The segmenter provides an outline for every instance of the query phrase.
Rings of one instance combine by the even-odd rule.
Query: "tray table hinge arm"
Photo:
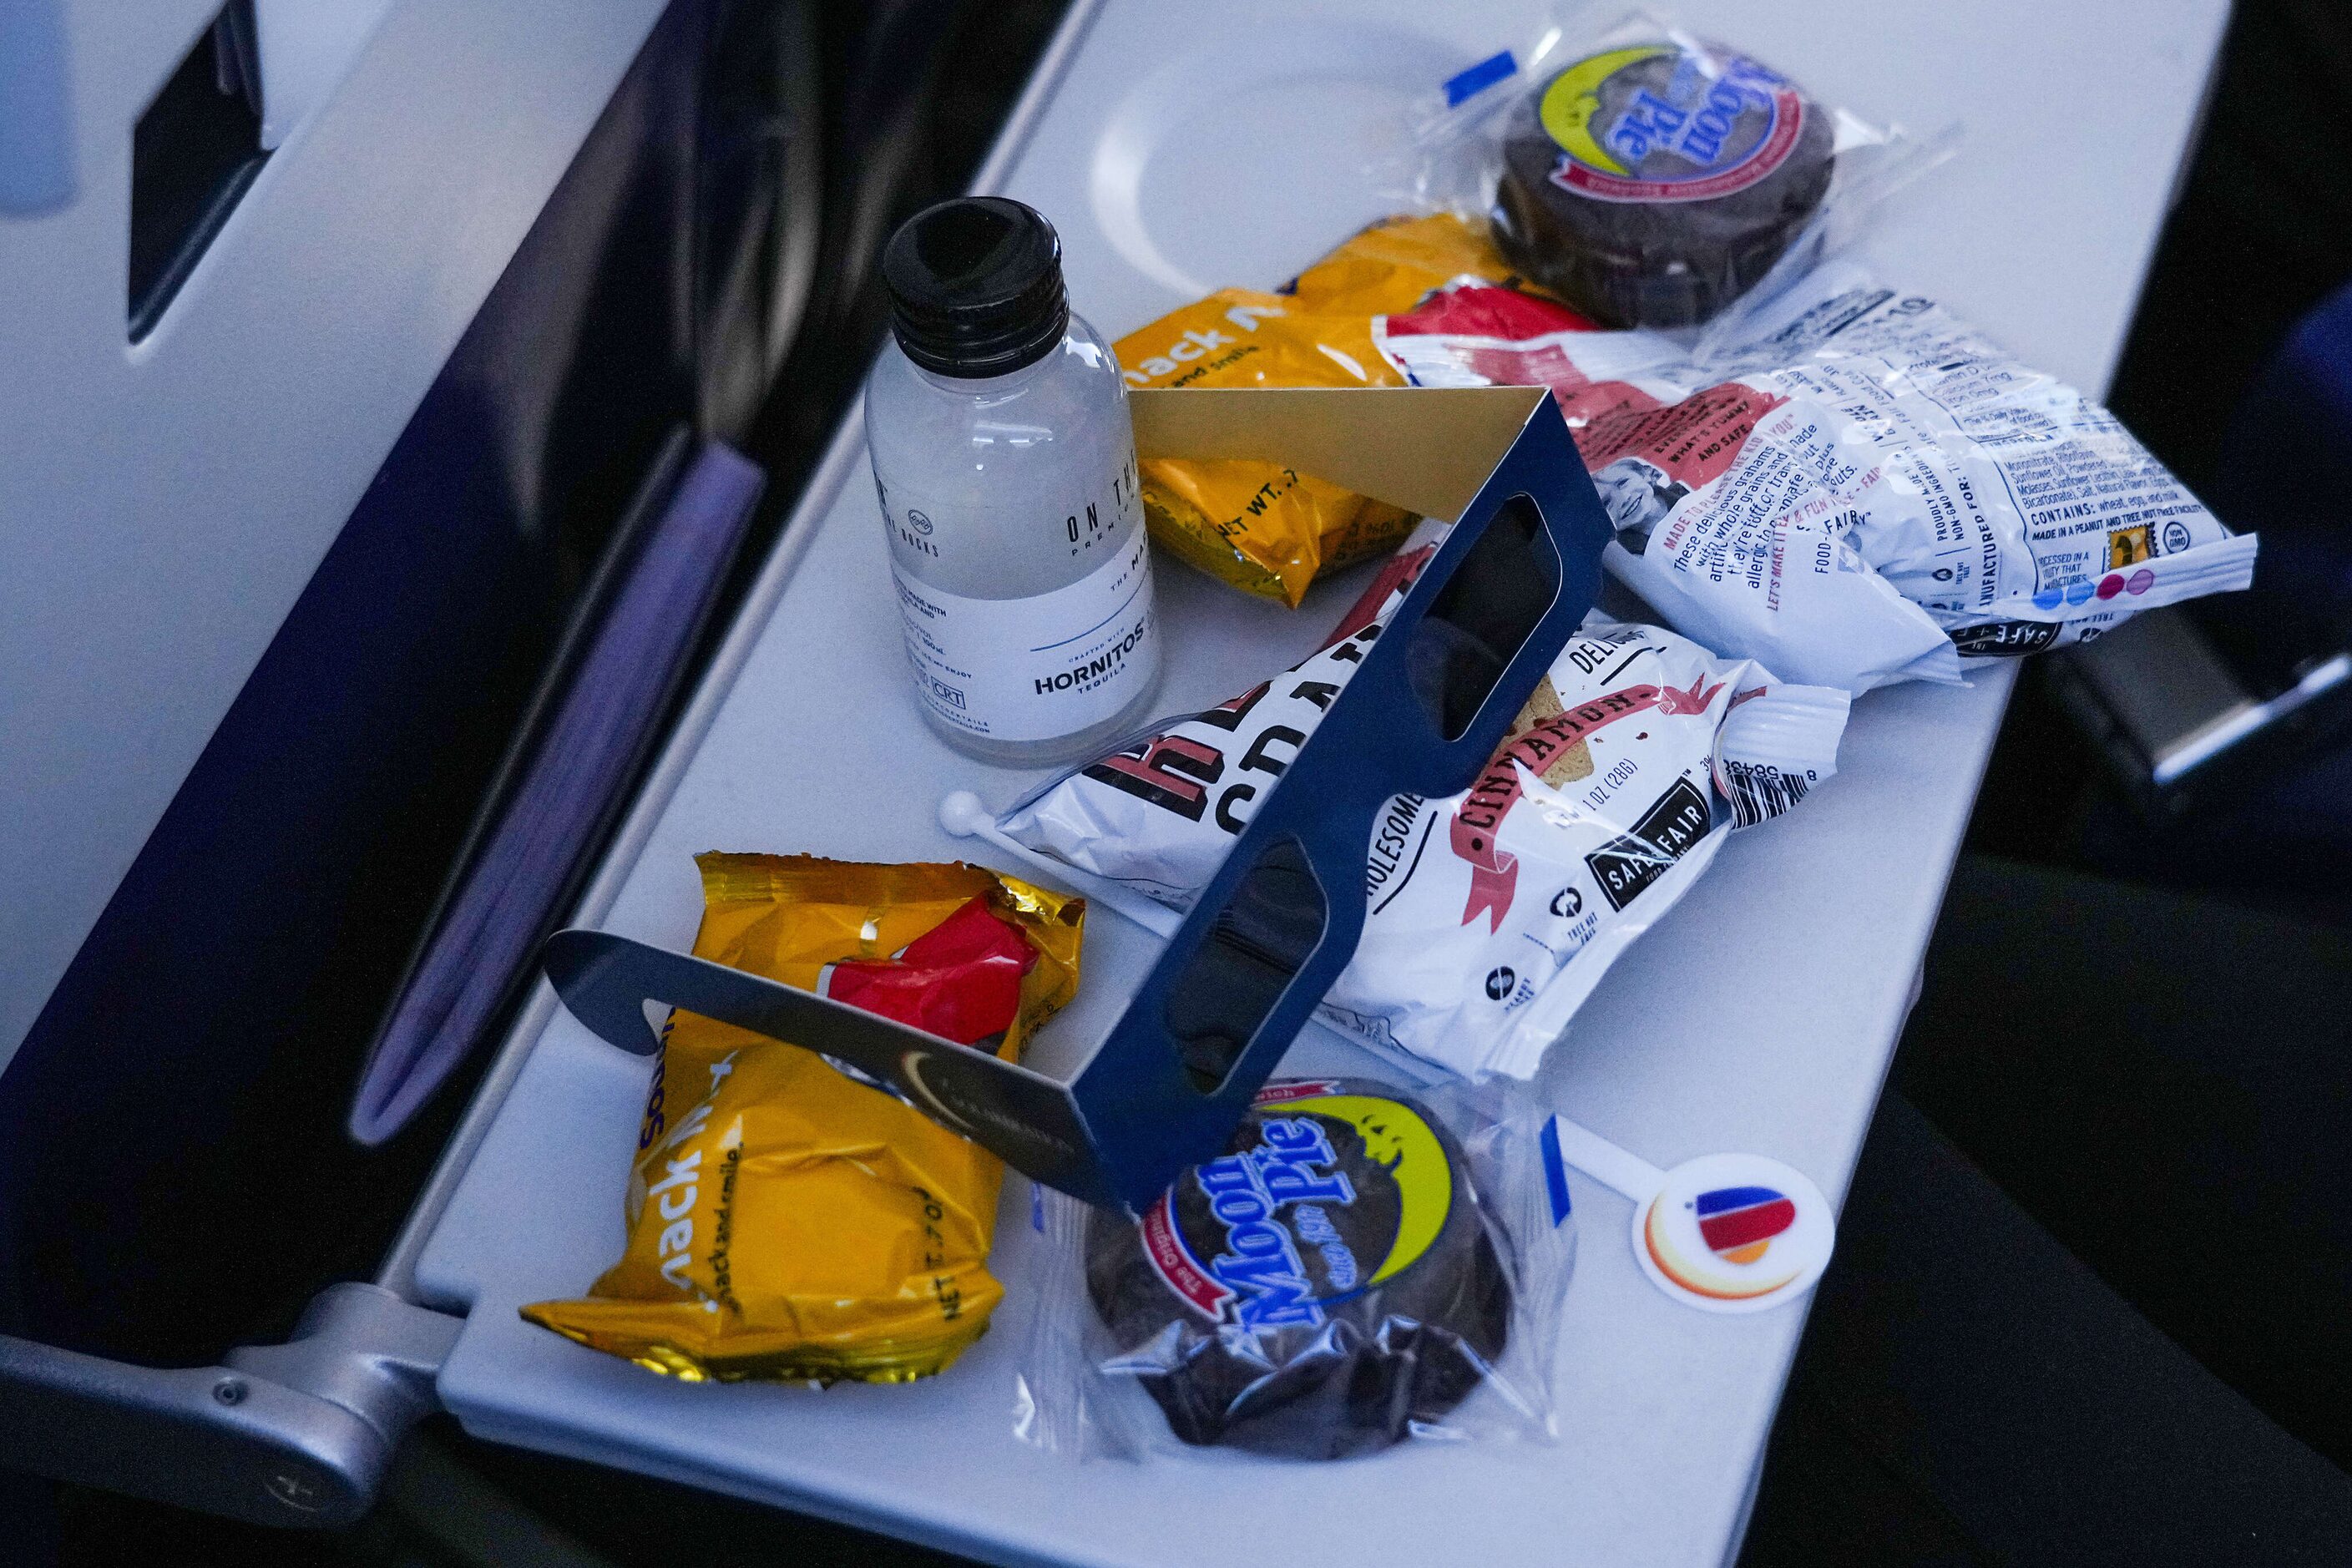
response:
[[[341,1282],[315,1298],[286,1344],[233,1349],[219,1367],[169,1369],[139,1366],[0,1335],[0,1465],[260,1524],[322,1529],[352,1523],[367,1511],[402,1437],[416,1421],[440,1407],[434,1382],[462,1326],[462,1319],[420,1307],[374,1285]]]

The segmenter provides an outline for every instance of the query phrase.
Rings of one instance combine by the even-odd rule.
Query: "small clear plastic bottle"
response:
[[[934,729],[961,752],[1002,766],[1049,766],[1086,756],[1145,719],[1160,675],[1160,637],[1124,384],[1109,347],[1066,307],[1056,236],[1041,214],[1001,197],[944,202],[910,218],[887,247],[882,268],[893,301],[893,337],[866,389],[866,434],[919,706]]]

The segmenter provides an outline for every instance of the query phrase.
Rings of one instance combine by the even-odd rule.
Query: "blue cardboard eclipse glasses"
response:
[[[1458,522],[1241,836],[1109,1035],[1067,1082],[758,976],[601,931],[560,931],[541,952],[549,976],[570,1010],[607,1042],[641,1054],[659,1049],[642,1004],[661,1001],[850,1062],[944,1125],[984,1145],[1026,1174],[1095,1204],[1139,1212],[1187,1167],[1220,1153],[1255,1093],[1354,952],[1366,913],[1366,858],[1376,815],[1394,794],[1444,796],[1469,788],[1594,600],[1609,524],[1556,404],[1530,388],[1190,392],[1135,396],[1139,448],[1144,456],[1286,457],[1302,468]],[[1451,445],[1418,464],[1411,454],[1433,442]]]

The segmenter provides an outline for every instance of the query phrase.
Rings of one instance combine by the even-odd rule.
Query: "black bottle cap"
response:
[[[1018,202],[999,196],[948,200],[919,212],[899,227],[885,248],[881,268],[893,307],[893,331],[901,349],[917,365],[937,374],[973,379],[1008,374],[1041,359],[1065,334],[1068,315],[1057,235],[1043,215]]]

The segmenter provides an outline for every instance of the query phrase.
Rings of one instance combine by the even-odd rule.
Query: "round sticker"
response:
[[[1632,1245],[1642,1268],[1663,1290],[1690,1305],[1715,1311],[1741,1312],[1767,1310],[1801,1294],[1816,1282],[1832,1257],[1835,1222],[1825,1200],[1812,1181],[1785,1163],[1760,1156],[1723,1152],[1694,1159],[1668,1172],[1654,1195],[1634,1206]]]

